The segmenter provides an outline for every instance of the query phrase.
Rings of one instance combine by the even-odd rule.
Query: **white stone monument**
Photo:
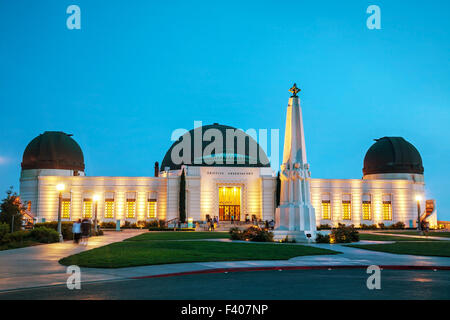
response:
[[[295,84],[290,90],[293,94],[289,100],[286,119],[283,161],[280,174],[281,184],[280,206],[276,211],[274,240],[283,240],[287,237],[289,241],[306,242],[310,241],[314,243],[316,236],[316,225],[315,210],[311,203],[310,182],[310,175],[309,166],[307,162],[302,115],[299,98],[297,95],[300,90]]]

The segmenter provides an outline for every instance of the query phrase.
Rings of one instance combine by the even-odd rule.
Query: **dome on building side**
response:
[[[401,137],[384,137],[376,140],[376,142],[370,147],[365,156],[363,172],[364,175],[377,174],[399,173],[416,174],[424,174],[424,169],[421,156],[417,149],[410,143]]]
[[[70,135],[63,132],[47,131],[35,138],[29,143],[24,152],[21,166],[23,170],[34,169],[58,169],[80,171],[84,171],[85,168],[83,152],[77,142]]]

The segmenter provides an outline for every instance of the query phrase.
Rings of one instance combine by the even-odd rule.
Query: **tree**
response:
[[[22,225],[23,213],[25,210],[18,195],[13,191],[13,186],[6,192],[7,198],[3,199],[0,205],[0,223],[6,223],[10,226],[13,231],[17,231],[21,229]]]
[[[180,221],[181,223],[185,223],[186,219],[186,185],[185,172],[183,168],[182,171],[180,181],[179,201],[179,215]]]
[[[281,185],[280,172],[278,172],[277,176],[276,193],[276,207],[279,207],[280,205],[280,199],[281,189]]]

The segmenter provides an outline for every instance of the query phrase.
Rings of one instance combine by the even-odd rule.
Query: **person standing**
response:
[[[81,236],[81,219],[79,219],[73,223],[73,225],[72,230],[74,243],[78,244]]]

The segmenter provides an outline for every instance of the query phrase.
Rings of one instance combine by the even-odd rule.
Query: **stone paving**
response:
[[[140,234],[147,231],[125,229],[120,232],[110,231],[106,231],[103,236],[90,238],[87,246],[77,245],[70,241],[66,241],[63,243],[56,243],[2,251],[0,251],[0,291],[18,288],[22,288],[51,285],[65,283],[67,279],[66,267],[59,264],[58,260],[64,257],[126,239]],[[83,281],[90,281],[107,280],[113,277],[107,274],[86,273],[83,274]]]
[[[401,255],[371,251],[334,244],[305,244],[340,252],[343,254],[329,255],[296,257],[289,260],[271,261],[244,261],[222,262],[185,263],[110,269],[88,268],[82,268],[82,282],[90,282],[116,280],[152,276],[194,272],[209,271],[216,269],[251,268],[319,266],[366,266],[370,265],[389,266],[436,266],[450,267],[450,257],[430,257],[407,255]],[[58,263],[59,259],[76,253],[126,239],[144,232],[139,230],[126,230],[121,232],[106,232],[104,236],[91,239],[87,247],[79,246],[69,242],[10,250],[0,252],[0,292],[23,288],[29,288],[43,286],[50,286],[65,283],[67,279],[66,268]],[[376,241],[361,241],[360,244],[381,243]],[[230,241],[226,239],[215,239],[210,241]],[[263,245],[244,242],[250,245]]]

